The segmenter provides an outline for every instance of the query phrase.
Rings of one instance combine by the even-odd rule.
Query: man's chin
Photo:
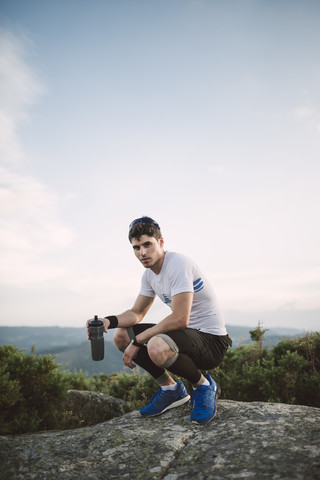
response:
[[[151,263],[147,262],[141,262],[144,267],[146,268],[150,268],[151,267]]]

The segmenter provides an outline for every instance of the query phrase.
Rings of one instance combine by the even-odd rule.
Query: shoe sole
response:
[[[145,418],[156,416],[160,415],[173,408],[180,406],[184,404],[188,401],[190,400],[190,395],[187,395],[187,396],[181,399],[174,402],[160,412],[148,415],[144,415],[140,413],[141,416]]]
[[[221,389],[219,385],[218,386],[216,394],[216,398],[215,403],[216,401],[216,407],[215,412],[213,416],[207,420],[203,422],[199,422],[195,420],[191,420],[191,423],[199,425],[202,425],[209,422],[216,416],[217,410],[217,402],[219,397],[221,393]]]

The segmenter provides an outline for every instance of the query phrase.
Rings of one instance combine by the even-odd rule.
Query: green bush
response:
[[[109,376],[101,374],[88,378],[83,372],[73,373],[66,370],[61,371],[51,355],[35,355],[33,350],[29,355],[13,346],[0,346],[0,434],[10,434],[31,432],[49,429],[63,429],[68,423],[68,413],[64,407],[68,389],[89,390],[101,392],[125,400],[134,409],[139,409],[146,404],[159,386],[150,375],[137,373],[133,374],[118,373]],[[316,332],[294,339],[284,339],[272,349],[261,348],[261,335],[256,341],[260,344],[252,344],[230,349],[219,367],[209,372],[222,388],[222,398],[240,401],[256,401],[289,403],[320,407],[320,333]],[[192,393],[191,385],[187,385],[188,391]]]
[[[153,394],[159,387],[155,380],[149,374],[141,374],[138,369],[136,374],[119,373],[108,376],[101,374],[98,376],[93,376],[90,383],[90,389],[104,393],[114,397],[122,399],[129,403],[133,409],[139,409],[143,407]]]
[[[270,351],[265,347],[261,349],[257,358],[256,353],[256,345],[248,345],[229,350],[219,367],[210,372],[222,389],[221,398],[243,401],[257,401],[289,403],[320,407],[320,334],[316,332],[293,339],[284,339]]]
[[[0,434],[22,433],[42,430],[59,428],[63,413],[61,409],[66,397],[67,389],[79,387],[84,388],[86,381],[82,374],[73,375],[68,372],[59,372],[59,365],[54,362],[54,358],[50,355],[35,355],[33,350],[29,356],[24,350],[20,351],[14,346],[3,345],[0,349]]]

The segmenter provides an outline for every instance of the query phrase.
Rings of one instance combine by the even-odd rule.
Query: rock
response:
[[[250,478],[254,479],[305,480],[320,478],[320,409],[310,407],[256,402],[248,403],[224,400],[219,400],[217,415],[214,420],[203,426],[190,423],[189,416],[190,408],[188,404],[152,418],[143,418],[135,411],[94,426],[73,430],[6,437],[0,437],[1,480],[98,480],[129,479],[133,480],[230,479]]]
[[[106,421],[124,414],[131,410],[130,406],[124,401],[102,393],[90,391],[69,390],[65,408],[69,415],[68,427],[71,428],[81,426],[85,426],[94,425]]]

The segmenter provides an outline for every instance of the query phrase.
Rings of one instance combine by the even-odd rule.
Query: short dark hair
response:
[[[136,238],[139,240],[142,235],[147,235],[156,239],[160,239],[162,236],[159,224],[150,217],[144,216],[137,219],[132,222],[129,227],[129,233],[128,238],[131,243],[132,238]]]

